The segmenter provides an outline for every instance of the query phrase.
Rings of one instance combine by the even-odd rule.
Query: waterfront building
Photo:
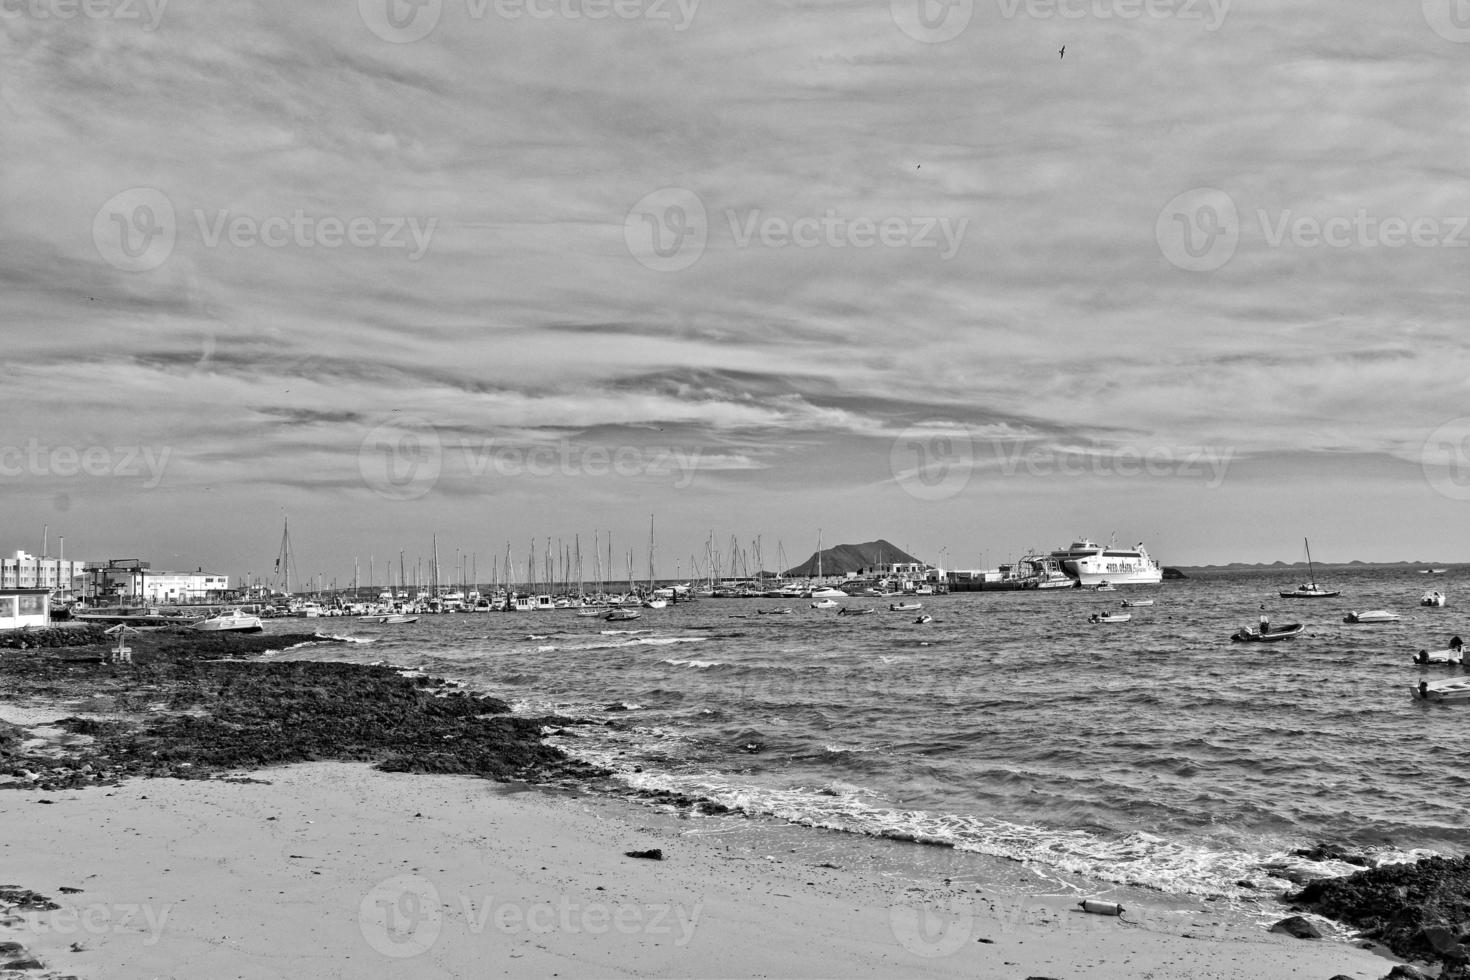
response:
[[[31,555],[22,550],[15,552],[13,557],[0,558],[0,589],[43,589],[63,592],[80,591],[87,566],[87,562],[58,558],[44,557]]]
[[[229,589],[229,577],[198,568],[194,573],[152,569],[148,563],[132,559],[114,559],[94,569],[97,595],[125,602],[154,603],[179,603],[220,601]]]
[[[44,628],[49,626],[49,600],[50,590],[46,588],[0,588],[0,630],[23,628]]]

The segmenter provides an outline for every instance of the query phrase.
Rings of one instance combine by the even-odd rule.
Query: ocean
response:
[[[930,624],[887,608],[894,598],[839,600],[878,611],[861,617],[811,609],[809,600],[699,600],[615,624],[562,612],[426,615],[415,624],[384,627],[343,619],[310,620],[319,631],[372,642],[308,647],[285,655],[387,663],[452,679],[511,702],[519,714],[559,713],[619,724],[577,727],[576,736],[551,739],[577,758],[609,767],[626,786],[697,794],[749,814],[795,825],[925,842],[1022,861],[1030,868],[1244,908],[1296,887],[1287,878],[1353,872],[1353,865],[1295,857],[1292,851],[1326,840],[1389,862],[1470,850],[1470,783],[1455,760],[1467,742],[1470,706],[1414,702],[1410,686],[1461,668],[1412,666],[1415,651],[1443,649],[1453,633],[1470,637],[1470,621],[1457,603],[1457,569],[1446,575],[1365,569],[1318,574],[1341,599],[1279,600],[1301,573],[1226,572],[1105,593],[1078,590],[923,597]],[[1277,644],[1232,643],[1231,632],[1256,623],[1263,602],[1275,623],[1302,622],[1303,635]],[[1090,613],[1118,609],[1123,599],[1155,599],[1124,624],[1089,624]],[[1397,624],[1344,624],[1346,612],[1381,608],[1403,614]],[[1418,598],[1429,587],[1448,593],[1444,608],[1419,607]],[[300,631],[304,620],[271,622],[271,631]]]

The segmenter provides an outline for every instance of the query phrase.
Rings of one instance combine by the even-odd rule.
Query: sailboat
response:
[[[650,522],[649,568],[648,595],[642,604],[645,608],[656,609],[661,609],[666,607],[668,603],[666,599],[655,594],[654,547],[654,539],[653,518],[651,515]]]
[[[848,592],[835,588],[821,585],[822,573],[822,540],[821,531],[819,528],[817,556],[817,585],[808,594],[811,599],[828,600],[848,597]],[[813,608],[830,608],[827,606],[820,606],[813,602]]]
[[[1327,590],[1319,587],[1315,580],[1314,568],[1310,554],[1309,544],[1304,537],[1304,541],[1309,569],[1309,575],[1308,582],[1300,585],[1294,590],[1278,592],[1281,598],[1333,598],[1341,595],[1340,590]]]

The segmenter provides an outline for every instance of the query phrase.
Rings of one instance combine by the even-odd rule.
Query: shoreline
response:
[[[2,930],[52,969],[83,977],[138,976],[348,977],[573,976],[1173,977],[1262,978],[1387,973],[1388,961],[1345,943],[1298,940],[1233,925],[1207,913],[1087,916],[1068,898],[994,886],[980,857],[954,853],[950,877],[923,882],[892,872],[906,845],[894,842],[866,861],[858,841],[834,841],[829,861],[761,846],[757,835],[727,835],[719,818],[686,819],[600,796],[497,786],[473,777],[378,772],[361,763],[317,762],[251,772],[247,781],[154,779],[61,792],[18,790],[0,797],[18,829],[0,847],[10,878],[56,901],[60,910],[26,913],[27,926]],[[629,858],[626,851],[659,848],[663,861]],[[42,799],[51,800],[41,821],[32,815]]]
[[[10,879],[63,904],[70,898],[47,890],[63,884],[70,867],[58,863],[63,852],[69,861],[81,847],[98,866],[120,861],[128,870],[125,878],[148,873],[148,861],[139,868],[126,864],[133,857],[109,853],[110,827],[123,823],[132,829],[127,844],[163,849],[153,857],[169,868],[177,851],[169,846],[170,827],[145,800],[165,800],[176,816],[206,838],[217,831],[217,818],[236,810],[283,805],[321,808],[332,834],[361,837],[355,830],[361,812],[373,811],[380,832],[394,837],[396,846],[413,850],[401,840],[404,831],[418,831],[429,825],[403,811],[422,794],[442,794],[455,779],[462,785],[451,793],[464,815],[447,814],[441,818],[449,833],[432,834],[430,852],[457,855],[445,867],[473,866],[476,850],[465,846],[471,838],[474,815],[492,822],[504,816],[485,800],[541,800],[525,817],[525,837],[541,850],[548,869],[582,844],[566,827],[548,837],[544,821],[559,819],[570,809],[595,810],[607,824],[629,839],[655,826],[669,849],[692,842],[725,842],[761,873],[724,879],[719,861],[702,869],[698,881],[717,883],[717,894],[762,894],[762,881],[782,865],[806,875],[799,888],[787,881],[785,891],[813,888],[823,879],[857,875],[831,892],[806,897],[817,905],[803,914],[842,916],[844,899],[856,888],[866,896],[857,911],[866,916],[862,937],[887,934],[882,960],[896,967],[886,972],[864,973],[858,961],[838,973],[857,975],[948,975],[952,972],[973,972],[974,964],[965,953],[971,932],[976,945],[1009,949],[1013,958],[1023,953],[1021,933],[1029,933],[1033,945],[1054,939],[1078,957],[1097,947],[1122,956],[1140,943],[1147,950],[1133,955],[1198,958],[1193,967],[1175,975],[1195,976],[1226,949],[1251,961],[1248,969],[1209,976],[1288,976],[1308,963],[1357,963],[1365,975],[1376,975],[1386,961],[1342,942],[1310,943],[1267,934],[1262,923],[1247,922],[1244,916],[1210,910],[1204,905],[1102,884],[1092,896],[1124,901],[1131,913],[1120,919],[1081,914],[1075,907],[1080,892],[1076,885],[1019,864],[951,848],[797,826],[742,814],[722,818],[723,807],[680,794],[630,789],[592,794],[592,786],[609,782],[603,774],[585,766],[539,765],[521,775],[539,777],[539,783],[487,783],[485,775],[509,776],[510,772],[492,767],[455,770],[454,765],[485,763],[482,753],[430,757],[388,773],[351,763],[355,757],[384,767],[385,758],[339,751],[331,761],[280,760],[297,763],[282,770],[256,758],[244,769],[216,765],[213,779],[174,749],[168,764],[128,765],[117,771],[91,772],[81,782],[61,780],[0,794],[0,805],[35,818],[32,804],[47,796],[55,801],[44,810],[47,823],[27,829],[22,836],[41,833],[26,850],[41,859],[35,880],[18,872],[28,864],[14,862],[16,837],[5,845]],[[200,660],[186,656],[187,668],[178,668],[193,680],[204,664],[203,680],[224,676],[231,697],[243,697],[251,688],[235,674],[246,672],[254,682],[286,670],[295,682],[344,682],[358,698],[413,692],[410,702],[427,704],[431,739],[462,737],[464,730],[431,728],[441,722],[456,726],[465,712],[445,708],[474,698],[475,709],[494,710],[504,703],[454,690],[454,682],[437,682],[392,668],[339,663],[324,671],[321,661]],[[98,680],[118,673],[120,668],[95,666],[68,668],[73,685],[39,662],[19,664],[9,654],[0,665],[0,672],[35,675],[36,686],[57,695],[70,693],[70,702],[58,701],[53,709],[18,712],[14,701],[0,702],[0,720],[16,722],[43,736],[47,753],[86,750],[89,739],[101,739],[117,756],[116,732],[107,727],[129,713],[81,712],[78,708],[106,709],[108,691]],[[44,837],[49,822],[68,810],[80,810],[93,829],[69,836],[65,845]],[[542,741],[542,722],[577,724],[573,719],[538,719],[526,726],[496,729],[496,737]],[[181,641],[192,650],[195,646],[279,649],[284,637],[271,635],[243,645],[232,639],[199,645],[193,636]],[[168,677],[177,663],[140,649],[139,659],[150,681]],[[577,880],[579,868],[622,854],[598,845],[560,873],[568,880]],[[728,976],[762,972],[797,975],[759,959],[732,962]],[[215,860],[219,867],[249,861],[253,849],[229,835],[232,843]],[[185,695],[194,688],[172,691],[173,706],[188,720],[205,706]],[[111,699],[133,709],[133,718],[150,717],[159,707],[158,702],[130,700],[113,690]],[[64,714],[92,714],[81,732],[43,723]],[[370,891],[375,886],[355,864],[335,872]],[[673,959],[677,965],[661,975],[698,975],[702,968],[693,960]],[[190,776],[186,779],[126,779],[119,785],[94,785],[118,777],[140,774]],[[65,947],[48,951],[49,963],[64,963],[81,955]],[[300,710],[299,691],[287,691],[277,708]],[[257,903],[246,905],[248,919],[272,917],[269,909]],[[1091,975],[1132,975],[1131,970],[1110,974],[1095,972],[1110,966],[1101,960],[1082,972]],[[448,882],[455,894],[464,895],[474,884],[454,878]],[[126,668],[119,684],[139,683],[137,668]],[[1262,961],[1247,955],[1264,943],[1273,951]],[[169,732],[199,735],[196,721]],[[673,869],[671,862],[635,862],[635,866]],[[254,690],[264,698],[283,696],[275,687]],[[344,798],[334,787],[344,781],[356,789]],[[1272,973],[1278,962],[1298,963],[1291,971]],[[413,904],[412,886],[394,898]],[[1082,964],[1074,963],[1059,976],[1076,976]],[[537,902],[563,901],[541,890]],[[734,923],[744,922],[744,912],[727,910]],[[1001,975],[1008,976],[1013,961],[1000,960]],[[794,956],[804,945],[793,937],[789,953]],[[209,902],[207,894],[187,896],[196,904]],[[983,942],[991,933],[1016,940]],[[235,902],[240,896],[216,895],[214,901]],[[447,773],[439,776],[402,774],[407,771]],[[833,975],[813,964],[812,976]],[[761,933],[743,938],[760,946]],[[766,922],[760,932],[778,928],[780,923]],[[601,975],[590,963],[584,963],[589,975]],[[831,925],[824,920],[813,927],[830,931]],[[934,962],[960,959],[966,966]],[[216,697],[216,713],[227,715]],[[950,947],[962,933],[967,941]],[[513,975],[518,963],[505,963]],[[486,737],[486,731],[475,729],[475,737]],[[239,832],[250,839],[248,826]],[[1046,974],[1040,965],[1031,972]]]

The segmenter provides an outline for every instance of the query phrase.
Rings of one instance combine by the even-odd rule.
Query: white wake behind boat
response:
[[[1396,622],[1402,619],[1400,615],[1384,610],[1373,610],[1364,612],[1352,611],[1345,616],[1343,622],[1348,623],[1368,624]]]

